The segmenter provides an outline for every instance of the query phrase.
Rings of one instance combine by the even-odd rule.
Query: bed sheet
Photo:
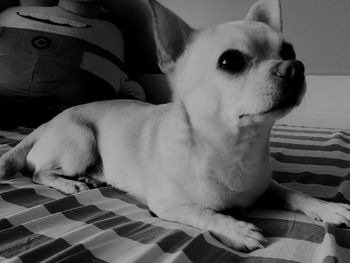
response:
[[[175,223],[162,220],[152,214],[145,205],[124,193],[109,186],[91,190],[68,196],[48,187],[34,184],[29,177],[25,177],[18,173],[13,178],[0,181],[0,262],[133,262],[255,262],[267,263],[274,262],[293,262],[322,263],[350,262],[350,230],[346,228],[339,228],[317,222],[301,214],[267,206],[255,206],[243,213],[242,217],[262,229],[269,243],[266,247],[246,254],[228,248],[216,240],[206,231]],[[350,131],[346,130],[276,125],[272,131],[271,144],[271,157],[274,178],[283,184],[326,200],[350,203]],[[23,128],[10,131],[0,131],[0,155],[14,146],[32,130]]]

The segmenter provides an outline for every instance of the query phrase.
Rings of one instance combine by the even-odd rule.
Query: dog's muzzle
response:
[[[273,109],[277,109],[290,108],[298,105],[300,102],[305,90],[305,68],[302,62],[295,60],[288,60],[277,63],[272,70],[272,72],[276,79],[279,83],[279,90],[280,94],[279,98],[275,103]]]

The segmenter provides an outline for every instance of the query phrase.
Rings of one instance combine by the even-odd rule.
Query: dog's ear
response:
[[[256,21],[265,23],[269,25],[276,30],[282,32],[282,22],[281,5],[280,0],[260,0],[254,4],[249,11],[245,19],[251,21]]]
[[[175,63],[178,58],[183,52],[194,30],[185,22],[171,11],[154,0],[148,0],[151,6],[153,17],[153,21],[155,40],[157,46],[158,64],[161,70],[165,73],[171,72],[174,68]]]

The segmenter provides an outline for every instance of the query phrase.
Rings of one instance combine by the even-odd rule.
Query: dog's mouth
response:
[[[272,115],[277,117],[281,117],[295,107],[299,105],[302,99],[305,92],[305,85],[304,80],[301,86],[300,84],[300,89],[294,90],[290,92],[286,92],[276,101],[272,104],[272,106],[265,110],[259,112],[253,113],[246,113],[239,115],[239,119],[245,118],[248,117],[262,117]]]
[[[241,119],[249,117],[257,117],[261,116],[261,117],[270,115],[271,114],[277,115],[282,114],[287,111],[294,107],[294,106],[289,106],[291,107],[276,105],[267,110],[255,113],[246,113],[239,115],[239,119]],[[296,106],[298,105],[294,105]]]

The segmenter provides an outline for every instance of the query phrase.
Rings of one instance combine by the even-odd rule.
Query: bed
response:
[[[241,253],[230,249],[217,241],[206,231],[175,223],[162,220],[151,213],[147,207],[126,194],[109,186],[94,189],[68,196],[48,187],[35,184],[29,178],[17,173],[14,177],[0,182],[0,262],[152,262],[262,262],[290,262],[325,263],[350,262],[350,229],[321,224],[301,214],[282,210],[269,206],[257,205],[241,214],[244,219],[255,224],[262,229],[269,242],[266,248],[247,253]],[[276,125],[273,130],[271,141],[271,158],[275,179],[283,184],[326,200],[350,203],[350,130],[280,125]],[[0,155],[17,144],[31,129],[21,127],[11,131],[0,130]]]

